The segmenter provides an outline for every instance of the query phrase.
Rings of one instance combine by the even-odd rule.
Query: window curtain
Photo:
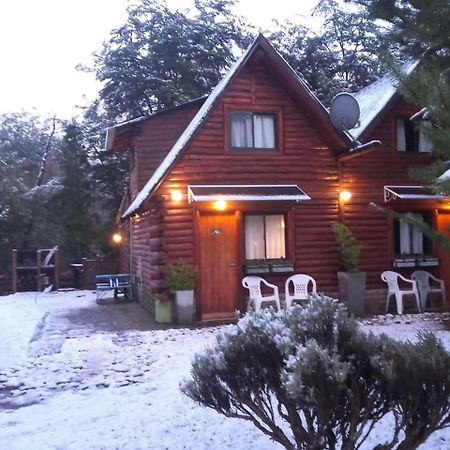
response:
[[[428,153],[432,152],[432,144],[427,134],[431,128],[431,125],[429,121],[422,121],[420,124],[418,136],[419,141],[418,146],[418,148],[419,152]]]
[[[264,234],[264,216],[250,215],[245,217],[245,256],[247,260],[261,259],[265,259]]]
[[[274,116],[268,115],[255,114],[253,117],[254,131],[254,148],[275,148],[275,131]]]
[[[423,254],[424,251],[423,246],[423,234],[421,230],[415,227],[411,227],[412,253],[417,254]],[[417,221],[423,222],[423,215],[419,213],[411,213],[412,218],[413,218]]]
[[[400,254],[424,254],[423,238],[423,234],[421,230],[409,224],[400,221]],[[423,222],[423,214],[419,213],[408,213],[409,216],[415,220]]]
[[[285,258],[285,230],[284,215],[269,215],[265,216],[266,234],[266,256],[268,259],[275,258]]]
[[[232,147],[249,148],[253,147],[252,130],[252,116],[249,114],[233,114],[231,117],[231,143]]]
[[[411,254],[411,246],[410,231],[410,225],[404,222],[400,222],[400,253],[403,254]]]
[[[405,152],[406,150],[406,142],[405,123],[405,119],[401,118],[398,118],[396,122],[397,147],[397,151]]]

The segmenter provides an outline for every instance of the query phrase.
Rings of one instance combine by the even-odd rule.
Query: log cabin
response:
[[[337,297],[338,254],[331,226],[339,220],[348,225],[362,246],[360,269],[367,273],[366,310],[375,313],[384,307],[387,290],[379,275],[386,270],[396,270],[405,275],[421,267],[442,278],[450,280],[450,256],[431,243],[422,233],[369,207],[371,202],[400,211],[413,213],[450,236],[450,203],[427,190],[409,177],[409,168],[428,164],[432,160],[430,145],[409,119],[419,109],[403,100],[390,77],[383,78],[355,95],[360,105],[361,115],[359,126],[349,132],[337,130],[332,126],[327,109],[266,39],[260,35],[230,69],[209,96],[110,128],[107,133],[106,150],[110,152],[130,151],[130,184],[120,210],[122,232],[126,238],[122,254],[123,271],[134,273],[137,298],[151,309],[155,300],[165,297],[164,275],[168,263],[181,259],[196,268],[196,313],[199,320],[231,318],[237,310],[246,311],[246,292],[240,281],[247,273],[258,273],[283,291],[285,279],[293,273],[304,273],[315,277],[319,291]],[[360,147],[360,143],[380,139],[379,147]],[[342,191],[351,192],[351,199],[339,200]]]

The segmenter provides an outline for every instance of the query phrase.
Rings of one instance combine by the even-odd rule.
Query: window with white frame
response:
[[[232,149],[259,149],[274,150],[276,147],[276,115],[271,113],[237,112],[231,112],[229,117],[230,123],[230,140]]]
[[[412,121],[407,117],[401,117],[396,119],[397,151],[407,153],[411,152],[428,153],[432,152],[432,145],[425,130],[431,126],[430,121]]]
[[[395,221],[395,250],[397,254],[403,255],[422,254],[429,253],[431,245],[428,239],[419,228],[415,227],[408,223]],[[413,219],[420,222],[429,223],[429,215],[422,213],[415,213],[411,212],[407,214]]]
[[[286,254],[285,225],[285,218],[283,214],[259,215],[245,215],[245,256],[246,260],[270,259],[285,258]]]

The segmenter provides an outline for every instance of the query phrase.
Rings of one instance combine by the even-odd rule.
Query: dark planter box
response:
[[[366,274],[365,272],[338,272],[338,278],[340,299],[346,306],[350,312],[356,315],[363,315],[365,312],[365,296]]]

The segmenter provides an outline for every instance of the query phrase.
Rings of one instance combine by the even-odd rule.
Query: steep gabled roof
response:
[[[126,218],[136,212],[160,184],[182,151],[200,128],[227,87],[258,48],[264,50],[264,54],[273,64],[273,71],[280,80],[282,85],[296,101],[302,100],[307,102],[316,122],[336,147],[345,148],[351,144],[351,139],[345,134],[334,129],[329,120],[328,111],[307,85],[263,36],[259,35],[238,60],[234,64],[219,83],[213,90],[165,158],[124,213],[122,218]]]
[[[132,145],[135,127],[145,121],[157,119],[162,116],[174,113],[193,105],[198,104],[198,108],[207,98],[207,96],[203,96],[189,101],[176,106],[160,110],[148,116],[143,116],[120,123],[112,127],[108,128],[106,133],[105,148],[106,151],[119,151],[129,149]]]
[[[354,95],[360,107],[360,127],[349,130],[350,134],[357,140],[377,121],[377,119],[394,98],[397,93],[399,82],[390,75],[386,75],[373,83],[367,86]],[[409,75],[413,71],[419,62],[416,61],[405,64],[402,71],[405,75]]]

